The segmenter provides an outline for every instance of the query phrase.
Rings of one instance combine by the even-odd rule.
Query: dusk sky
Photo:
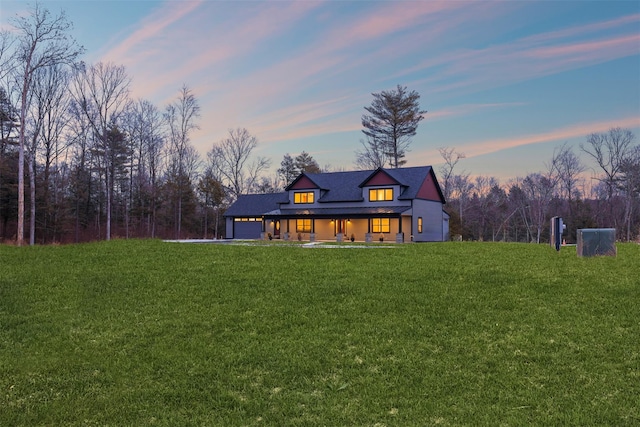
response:
[[[73,36],[87,49],[83,59],[90,64],[102,61],[124,66],[132,80],[132,97],[148,99],[161,108],[175,99],[184,83],[192,90],[201,107],[200,129],[191,140],[202,156],[232,128],[244,127],[259,139],[259,148],[254,154],[270,158],[275,171],[286,152],[293,156],[307,150],[324,168],[351,170],[362,138],[361,115],[373,99],[371,93],[392,89],[400,84],[421,94],[421,108],[428,110],[408,153],[406,166],[440,165],[439,147],[454,147],[468,156],[458,166],[460,172],[498,177],[503,184],[510,178],[544,170],[556,147],[567,141],[576,150],[590,132],[603,132],[615,126],[631,129],[640,140],[640,1],[232,1],[84,1],[42,1],[54,15],[64,10],[74,25]],[[0,21],[4,29],[10,17],[25,11],[28,2],[2,0]]]

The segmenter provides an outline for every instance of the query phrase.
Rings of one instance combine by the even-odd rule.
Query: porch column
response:
[[[371,226],[371,218],[367,218],[367,232],[365,235],[365,241],[366,243],[370,243],[372,241]]]
[[[402,231],[402,217],[400,214],[398,218],[399,223],[399,227],[398,232],[396,236],[396,243],[403,243],[404,241],[404,234]]]
[[[315,242],[315,220],[313,217],[311,220],[311,225],[310,242]]]

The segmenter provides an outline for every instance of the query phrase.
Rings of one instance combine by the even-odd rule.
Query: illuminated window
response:
[[[311,219],[297,219],[296,222],[296,232],[303,233],[311,233]]]
[[[314,192],[297,192],[295,193],[294,194],[294,203],[297,204],[309,204],[314,203]]]
[[[423,222],[422,217],[418,217],[417,223],[418,233],[422,233],[423,229]]]
[[[235,217],[234,220],[236,222],[247,222],[251,221],[254,222],[261,222],[262,220],[262,218],[248,217]]]
[[[369,201],[393,201],[393,188],[385,188],[383,189],[369,189]]]
[[[373,218],[372,221],[372,229],[373,233],[389,233],[390,231],[390,219],[388,218]]]

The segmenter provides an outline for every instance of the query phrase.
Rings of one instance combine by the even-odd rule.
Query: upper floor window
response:
[[[314,192],[295,192],[294,195],[294,203],[297,204],[309,204],[314,203]]]
[[[381,188],[379,189],[369,189],[369,201],[393,201],[393,188]]]

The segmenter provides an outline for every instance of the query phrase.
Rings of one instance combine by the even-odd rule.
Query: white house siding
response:
[[[439,202],[416,199],[413,202],[413,231],[414,241],[419,242],[423,242],[444,241],[445,239],[443,226],[444,214],[441,203]],[[422,233],[418,233],[418,217],[422,217],[423,224]]]

